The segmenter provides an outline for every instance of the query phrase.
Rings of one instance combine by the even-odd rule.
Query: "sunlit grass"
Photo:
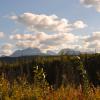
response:
[[[82,93],[82,88],[80,86],[76,88],[74,87],[76,86],[69,86],[71,85],[66,86],[66,87],[65,89],[62,85],[59,89],[55,90],[50,86],[46,85],[47,86],[34,86],[34,84],[30,84],[26,82],[28,81],[23,80],[25,81],[21,80],[23,82],[20,82],[20,85],[18,82],[14,81],[15,82],[11,85],[7,80],[2,77],[0,79],[0,100],[100,100],[100,87],[95,88],[95,87],[89,89],[89,91],[88,95],[84,95],[83,91]]]

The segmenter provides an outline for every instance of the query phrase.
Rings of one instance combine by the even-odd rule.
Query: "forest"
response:
[[[98,98],[100,98],[100,54],[82,54],[78,56],[69,55],[51,56],[32,56],[12,57],[1,57],[0,60],[0,100],[45,100],[43,99],[50,100],[99,100]],[[94,99],[94,98],[96,98],[98,99]],[[34,91],[35,89],[35,93]]]

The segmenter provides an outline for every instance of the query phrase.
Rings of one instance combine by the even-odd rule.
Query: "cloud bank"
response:
[[[27,12],[29,13],[24,13],[20,15],[14,15],[9,17],[11,21],[13,21],[18,25],[24,26],[24,28],[23,32],[21,28],[21,33],[12,33],[9,37],[9,41],[12,41],[13,45],[13,47],[9,44],[4,45],[0,48],[2,48],[2,53],[5,54],[10,54],[12,51],[14,46],[16,50],[17,49],[21,48],[21,49],[30,47],[33,48],[35,47],[39,48],[44,51],[48,50],[52,50],[59,51],[60,49],[67,48],[78,49],[82,48],[79,36],[72,33],[73,30],[83,29],[88,26],[88,25],[81,20],[77,20],[74,22],[69,22],[67,19],[63,18],[59,18],[59,17],[55,15],[37,14],[31,13]],[[27,33],[24,33],[24,31],[27,30]]]
[[[100,0],[80,0],[80,2],[84,5],[89,8],[91,7],[95,8],[97,12],[100,12]]]
[[[3,38],[4,36],[4,32],[0,32],[0,38]]]
[[[88,36],[83,39],[84,43],[85,46],[86,44],[86,48],[88,48],[92,50],[95,50],[96,48],[97,52],[100,52],[100,32],[93,32],[91,36]]]
[[[44,31],[59,32],[68,32],[72,30],[73,28],[71,27],[75,26],[75,28],[85,28],[87,26],[83,21],[79,20],[74,23],[69,23],[69,21],[67,19],[63,18],[59,18],[59,17],[55,15],[50,15],[50,16],[43,14],[38,15],[40,14],[38,14],[28,13],[24,13],[18,16],[11,16],[10,19],[11,19],[26,26],[30,31]]]
[[[55,15],[48,16],[43,14],[40,15],[31,13],[24,13],[24,14],[17,16],[12,16],[10,17],[11,19],[16,21],[26,26],[27,26],[27,28],[31,31],[43,31],[41,30],[45,31],[44,30],[48,31],[61,32],[67,32],[71,30],[70,25],[68,22],[68,20],[64,19],[57,18],[59,17]]]
[[[0,55],[5,55],[7,56],[13,53],[12,52],[13,45],[9,43],[7,43],[5,44],[0,47],[1,51],[0,50]]]

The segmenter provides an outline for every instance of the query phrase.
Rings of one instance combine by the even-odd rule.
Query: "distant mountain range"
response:
[[[38,55],[42,55],[43,53],[39,50],[41,49],[35,48],[29,48],[21,50],[16,50],[13,54],[9,55],[12,57],[16,57],[25,56]]]
[[[59,50],[61,51],[57,54],[62,55],[77,55],[81,54],[81,52],[73,49],[67,49],[69,48],[65,49]]]
[[[52,51],[49,50],[45,53],[48,55],[56,55],[58,54]]]
[[[11,53],[10,57],[15,57],[26,56],[39,55],[56,55],[56,53],[52,51],[47,51],[47,53],[43,53],[40,49],[36,48],[28,48],[26,49],[20,50],[16,50],[12,55]]]
[[[68,49],[70,48],[63,49],[61,50],[57,53],[54,52],[49,50],[45,53],[44,53],[38,48],[29,48],[21,50],[16,50],[12,55],[11,53],[10,57],[14,57],[27,56],[40,55],[75,55],[84,54],[87,52],[82,52],[72,49]],[[90,52],[91,55],[93,52]],[[88,53],[89,53],[89,52],[88,51]]]

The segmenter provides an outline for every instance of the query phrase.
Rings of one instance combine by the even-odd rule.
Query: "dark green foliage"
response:
[[[34,67],[34,84],[37,88],[38,86],[42,87],[47,85],[46,78],[45,80],[46,75],[43,69],[44,68],[42,68],[38,66]]]
[[[80,57],[78,56],[77,55],[75,60],[73,60],[77,63],[74,65],[77,65],[77,69],[79,73],[80,79],[81,79],[80,82],[84,93],[88,93],[89,87],[89,82],[87,72]]]
[[[9,80],[12,83],[15,78],[18,82],[18,77],[22,77],[25,76],[30,83],[33,82],[34,69],[33,66],[37,66],[37,64],[40,68],[41,70],[43,67],[43,71],[44,71],[46,75],[46,79],[50,85],[52,85],[56,88],[60,86],[61,86],[62,83],[65,87],[67,83],[68,84],[75,84],[77,85],[85,83],[85,87],[88,82],[93,83],[95,86],[100,85],[100,56],[99,54],[95,54],[87,55],[83,54],[85,55],[80,55],[81,60],[77,59],[77,57],[75,56],[63,56],[65,55],[57,56],[31,56],[27,57],[11,58],[0,58],[0,74],[3,73],[4,73],[5,78]],[[85,73],[86,72],[88,73]]]

